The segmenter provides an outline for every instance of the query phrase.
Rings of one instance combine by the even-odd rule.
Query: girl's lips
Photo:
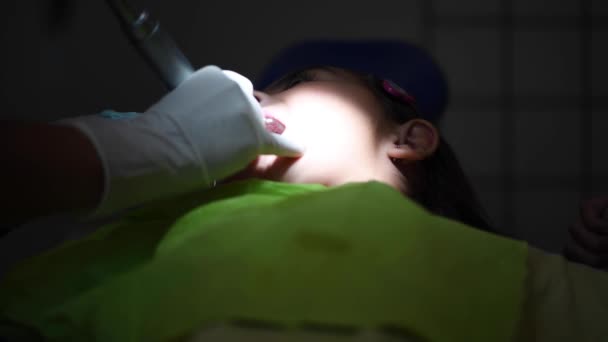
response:
[[[264,119],[266,130],[270,132],[275,133],[280,135],[281,134],[285,131],[286,126],[281,121],[277,119],[273,116],[267,113],[264,113]]]

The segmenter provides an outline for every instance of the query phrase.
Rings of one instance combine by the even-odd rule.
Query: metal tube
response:
[[[151,18],[147,12],[143,11],[139,14],[124,0],[105,0],[108,4],[118,19],[124,32],[143,57],[154,70],[169,89],[174,89],[191,75],[195,71],[193,67],[168,34],[161,29],[159,23]]]

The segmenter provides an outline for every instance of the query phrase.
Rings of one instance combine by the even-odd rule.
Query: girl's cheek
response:
[[[291,139],[302,143],[308,146],[315,143],[315,133],[318,133],[318,129],[316,129],[313,118],[307,117],[303,114],[298,113],[299,115],[295,116],[293,120],[290,121],[290,125],[286,129],[283,134],[286,138]]]

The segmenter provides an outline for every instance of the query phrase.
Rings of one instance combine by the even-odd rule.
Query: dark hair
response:
[[[422,182],[418,187],[420,191],[413,196],[418,202],[429,210],[437,214],[460,221],[466,224],[483,230],[495,232],[485,211],[480,203],[474,190],[464,172],[451,147],[444,139],[440,138],[440,144],[434,155],[427,159],[422,161],[420,166],[422,170],[421,174]]]
[[[412,168],[406,169],[402,166],[396,165],[405,178],[410,181],[408,196],[432,213],[456,220],[479,229],[494,232],[486,214],[453,151],[441,135],[438,147],[432,156],[419,162]],[[420,118],[415,106],[396,99],[383,90],[382,84],[383,80],[371,74],[365,74],[345,69],[341,69],[355,76],[372,93],[390,122],[397,124],[401,124],[413,119]],[[265,89],[271,89],[284,85],[289,86],[292,82],[309,78],[306,72],[312,69],[340,69],[329,66],[311,66],[290,73],[272,83]]]
[[[450,146],[440,134],[438,147],[432,156],[421,161],[416,165],[413,174],[398,166],[402,173],[409,172],[406,178],[414,181],[411,183],[412,191],[408,196],[433,213],[450,218],[480,229],[493,232],[495,231],[490,222],[459,162]],[[405,103],[392,97],[382,89],[382,79],[370,74],[362,74],[350,71],[355,74],[372,93],[378,101],[390,121],[397,124],[401,124],[413,119],[420,117],[414,105]]]

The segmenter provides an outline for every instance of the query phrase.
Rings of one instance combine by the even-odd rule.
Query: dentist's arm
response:
[[[210,66],[201,69],[141,115],[95,115],[64,119],[52,125],[29,125],[8,127],[9,136],[3,145],[3,182],[11,189],[3,199],[3,209],[18,218],[29,218],[58,211],[91,209],[85,216],[98,217],[148,201],[164,198],[208,187],[216,180],[221,180],[243,169],[260,154],[273,154],[288,157],[299,157],[304,150],[300,145],[280,135],[266,131],[260,106],[254,96],[252,83],[241,75]],[[11,196],[19,196],[19,200],[12,202]]]
[[[30,218],[71,210],[80,211],[93,208],[101,197],[103,184],[103,173],[102,164],[92,143],[83,133],[73,127],[39,123],[4,121],[0,123],[0,210],[0,223],[5,224],[17,223]]]

